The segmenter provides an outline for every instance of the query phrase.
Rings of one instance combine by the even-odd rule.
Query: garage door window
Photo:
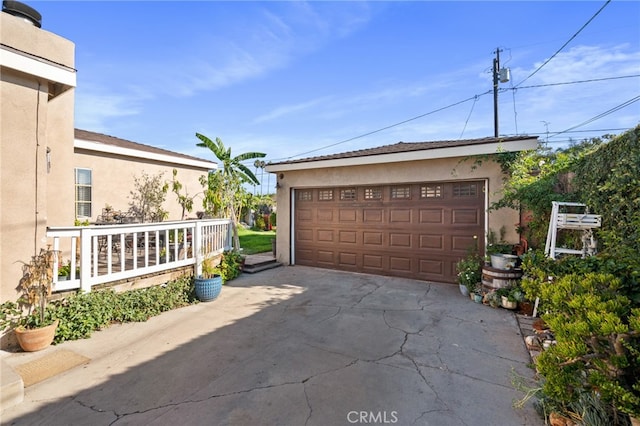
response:
[[[340,192],[340,200],[343,201],[351,201],[356,200],[356,189],[354,188],[348,188],[346,189],[341,189]]]
[[[364,198],[367,200],[373,200],[382,199],[382,192],[381,188],[377,187],[373,188],[365,188],[364,193]]]
[[[410,186],[398,186],[394,187],[391,187],[391,198],[394,199],[410,199],[411,197],[411,190]]]
[[[333,200],[333,190],[319,190],[318,193],[318,199],[321,201],[329,201]]]
[[[476,183],[459,183],[453,185],[453,197],[457,198],[470,197],[476,197],[478,192]]]
[[[312,191],[306,190],[302,190],[298,191],[298,200],[301,201],[311,201],[312,199]]]
[[[422,185],[421,188],[421,193],[420,197],[423,198],[441,198],[442,196],[442,186],[440,185]]]

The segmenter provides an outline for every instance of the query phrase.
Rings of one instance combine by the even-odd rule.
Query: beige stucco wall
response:
[[[18,282],[21,272],[21,261],[27,261],[46,244],[45,236],[46,226],[73,211],[73,193],[59,190],[67,185],[73,185],[73,175],[68,173],[71,160],[67,154],[72,151],[74,126],[73,121],[74,95],[73,86],[61,93],[59,84],[29,72],[29,66],[19,70],[3,66],[0,71],[0,297],[2,301],[15,299]],[[38,57],[63,65],[68,68],[63,72],[73,75],[75,46],[72,42],[5,13],[0,13],[0,43],[11,48],[13,53],[32,59]],[[47,169],[47,148],[51,149],[52,167]],[[46,64],[51,70],[60,68],[53,65]],[[58,94],[50,100],[49,92]]]
[[[486,192],[488,200],[487,206],[501,198],[502,177],[499,165],[491,161],[485,161],[482,166],[473,169],[471,160],[461,163],[459,158],[438,159],[343,167],[324,168],[276,172],[279,187],[276,196],[278,209],[276,247],[278,261],[287,264],[291,263],[290,253],[291,241],[291,189],[331,186],[351,186],[419,182],[427,182],[465,180],[486,180],[487,184]],[[504,240],[515,243],[520,239],[515,230],[515,225],[519,220],[519,213],[509,208],[487,213],[488,228],[497,232],[504,225],[507,232]]]
[[[150,162],[143,159],[76,149],[76,153],[73,158],[72,176],[75,168],[83,168],[92,170],[92,213],[91,222],[95,222],[107,203],[115,210],[128,211],[132,200],[130,192],[135,190],[135,178],[141,178],[143,173],[152,176],[162,173],[163,180],[170,183],[173,177],[173,168],[178,171],[176,179],[182,184],[183,188],[180,194],[187,192],[189,196],[195,196],[194,207],[192,213],[185,212],[186,217],[195,217],[195,213],[202,209],[202,187],[199,182],[199,177],[207,174],[205,169],[167,163]],[[170,213],[167,220],[181,220],[182,209],[178,203],[176,194],[171,191],[170,184],[163,208]],[[72,215],[71,225],[74,219]]]

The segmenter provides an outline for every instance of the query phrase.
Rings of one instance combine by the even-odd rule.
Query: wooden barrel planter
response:
[[[522,269],[512,269],[510,270],[500,269],[485,265],[482,269],[482,284],[493,289],[503,288],[512,286],[516,281],[520,280],[523,274]]]

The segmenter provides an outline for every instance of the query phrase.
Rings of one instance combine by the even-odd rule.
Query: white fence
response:
[[[203,260],[231,248],[232,234],[231,220],[225,219],[212,219],[140,224],[118,224],[114,225],[71,227],[51,227],[47,229],[47,236],[53,240],[53,249],[58,253],[53,272],[54,285],[53,290],[58,291],[80,289],[87,292],[95,285],[161,272],[184,266],[193,265],[195,275],[201,274]],[[70,271],[68,276],[58,276],[63,266]]]

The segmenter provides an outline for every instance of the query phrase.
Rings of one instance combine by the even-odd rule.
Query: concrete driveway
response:
[[[63,349],[91,358],[88,363],[26,388],[24,403],[2,411],[2,424],[31,425],[317,425],[384,424],[411,425],[543,425],[530,403],[520,410],[512,407],[513,401],[523,396],[510,384],[515,373],[530,379],[533,375],[517,322],[512,312],[479,305],[462,296],[456,286],[295,266],[278,268],[251,275],[245,274],[225,286],[219,299],[166,313],[145,323],[115,325],[82,341],[68,342],[34,354],[11,354],[4,358],[12,367]]]

